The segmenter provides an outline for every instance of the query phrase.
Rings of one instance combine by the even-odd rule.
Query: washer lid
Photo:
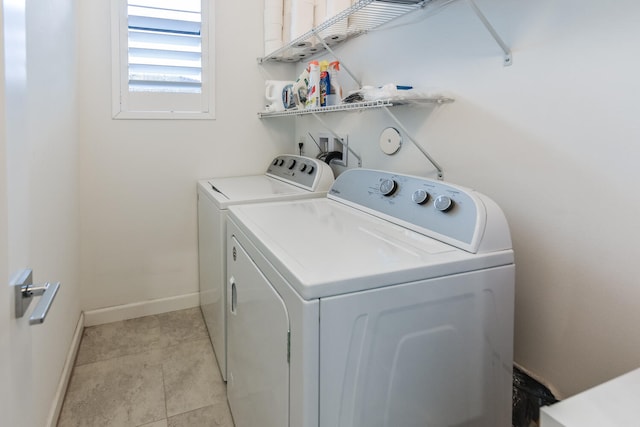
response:
[[[312,299],[455,274],[513,263],[513,252],[508,250],[491,253],[473,254],[327,198],[314,199],[236,206],[229,207],[230,218],[276,269],[304,299]]]
[[[323,196],[327,191],[313,192],[264,175],[249,176],[231,177],[204,180],[199,182],[199,191],[214,201],[218,207],[223,208],[233,204],[252,203],[265,201],[282,200],[295,198],[314,197]]]
[[[335,180],[330,166],[319,160],[297,155],[285,154],[276,157],[268,165],[265,174],[255,175],[215,178],[198,182],[198,192],[212,200],[219,208],[224,209],[230,204],[251,203],[274,200],[324,196]]]

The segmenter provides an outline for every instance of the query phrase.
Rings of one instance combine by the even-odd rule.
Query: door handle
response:
[[[42,296],[31,315],[29,321],[30,325],[37,324],[42,324],[46,317],[53,301],[60,287],[60,282],[52,284],[48,282],[42,285],[33,285],[32,274],[32,269],[26,269],[21,271],[17,277],[11,284],[14,288],[15,310],[15,318],[21,318],[27,310],[30,303],[34,296]]]
[[[230,310],[232,314],[236,314],[237,304],[237,292],[235,280],[232,276],[230,279],[231,290],[231,294],[230,298],[231,298]]]

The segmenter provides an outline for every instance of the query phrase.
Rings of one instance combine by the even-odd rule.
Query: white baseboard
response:
[[[75,362],[77,353],[80,345],[84,327],[84,314],[81,313],[77,324],[75,330],[70,347],[68,351],[63,369],[55,395],[50,413],[46,425],[49,427],[56,427],[57,423],[62,407]]]
[[[173,297],[158,299],[135,303],[116,306],[87,311],[84,312],[84,318],[85,326],[92,326],[140,317],[195,307],[199,306],[199,293],[192,293]]]

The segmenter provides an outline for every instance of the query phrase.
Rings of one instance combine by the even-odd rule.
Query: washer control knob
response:
[[[444,212],[448,211],[453,205],[453,201],[449,197],[444,195],[440,195],[435,199],[434,203],[434,207],[438,210]]]
[[[279,162],[279,159],[277,158],[275,158],[272,164],[272,165],[277,166]]]
[[[292,170],[295,166],[296,164],[296,160],[294,159],[290,159],[287,166],[288,168],[288,169]]]
[[[280,166],[280,167],[284,164],[284,160],[283,159],[279,159],[278,162],[278,166]]]
[[[383,196],[390,196],[395,192],[397,188],[397,182],[391,179],[384,179],[380,184],[379,189]]]
[[[302,163],[299,167],[299,171],[302,172],[303,172],[307,169],[307,165],[304,163]]]
[[[315,170],[315,167],[311,165],[309,165],[306,170],[309,175],[313,174]]]
[[[426,203],[429,198],[429,193],[421,189],[415,191],[412,195],[412,200],[417,204],[421,205],[425,203]]]

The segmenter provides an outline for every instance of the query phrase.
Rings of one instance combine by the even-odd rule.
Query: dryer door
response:
[[[289,320],[285,304],[280,296],[273,288],[236,239],[232,237],[227,248],[228,272],[227,295],[228,301],[228,371],[227,394],[236,427],[281,427],[289,425],[289,371],[288,352]]]

